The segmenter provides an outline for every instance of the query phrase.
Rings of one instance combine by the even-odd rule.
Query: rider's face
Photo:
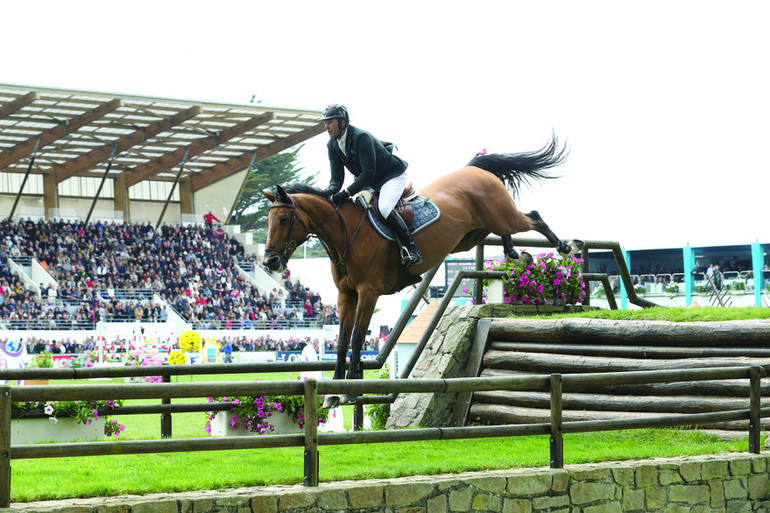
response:
[[[335,139],[339,139],[342,135],[344,129],[344,125],[341,130],[341,120],[336,118],[333,119],[329,119],[324,121],[325,129],[329,135],[330,138]]]

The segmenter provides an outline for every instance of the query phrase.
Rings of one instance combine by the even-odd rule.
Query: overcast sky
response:
[[[478,151],[511,152],[535,150],[547,142],[552,130],[569,145],[571,156],[557,171],[564,177],[523,192],[516,202],[525,211],[537,209],[559,237],[618,241],[628,249],[770,242],[767,214],[770,191],[766,150],[770,133],[769,2],[643,1],[367,2],[218,2],[178,1],[72,2],[7,2],[3,7],[4,28],[0,32],[0,82],[197,100],[248,103],[254,94],[266,106],[321,110],[332,102],[348,106],[352,123],[398,145],[414,184],[419,187],[463,166]],[[301,157],[308,171],[320,170],[323,186],[329,180],[324,134],[307,143]]]

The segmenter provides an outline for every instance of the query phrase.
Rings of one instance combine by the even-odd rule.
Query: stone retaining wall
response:
[[[226,491],[96,499],[75,499],[68,501],[13,505],[1,512],[99,513],[319,513],[346,511],[364,513],[446,513],[475,511],[509,513],[557,512],[562,513],[606,513],[619,512],[712,513],[770,512],[770,479],[768,475],[768,454],[733,453],[685,458],[659,459],[568,466],[564,469],[516,469],[434,476],[422,476],[383,480],[324,483],[320,487],[284,486],[259,487]]]

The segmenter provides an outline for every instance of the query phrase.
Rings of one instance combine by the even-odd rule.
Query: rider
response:
[[[367,132],[349,124],[349,113],[343,105],[333,104],[325,109],[319,121],[323,121],[330,140],[327,145],[331,168],[331,180],[328,188],[324,191],[337,206],[366,187],[370,187],[380,193],[377,205],[384,221],[394,232],[401,248],[401,264],[407,266],[422,263],[422,257],[413,240],[406,224],[394,207],[399,200],[407,184],[406,169],[408,164],[398,157],[392,154],[392,144],[382,142]],[[340,190],[344,180],[344,168],[348,169],[356,178],[347,189]]]

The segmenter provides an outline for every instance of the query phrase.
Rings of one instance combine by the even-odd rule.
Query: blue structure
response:
[[[710,264],[718,264],[723,272],[733,271],[745,278],[749,288],[753,283],[754,300],[755,306],[762,306],[762,292],[770,281],[770,268],[766,269],[770,261],[764,250],[770,243],[762,243],[758,242],[742,245],[692,247],[688,245],[681,248],[670,248],[631,250],[622,249],[623,257],[632,275],[671,275],[676,282],[684,285],[687,305],[691,304],[693,300],[695,276],[693,272],[704,272]],[[605,273],[609,275],[617,274],[617,266],[611,251],[591,251],[589,259],[589,271]],[[627,308],[627,293],[621,281],[620,292],[620,308]]]

